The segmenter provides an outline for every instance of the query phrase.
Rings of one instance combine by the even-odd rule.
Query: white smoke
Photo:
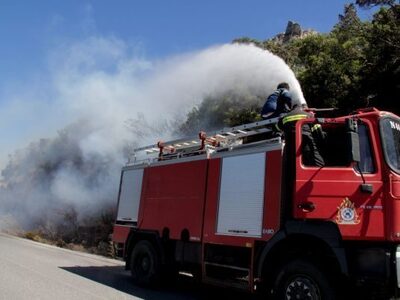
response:
[[[136,49],[115,38],[92,37],[81,42],[60,47],[51,54],[48,74],[31,83],[18,87],[19,92],[9,93],[9,100],[0,102],[0,120],[7,120],[0,132],[4,141],[11,135],[13,142],[4,148],[10,150],[12,146],[22,147],[27,141],[34,141],[43,136],[49,137],[13,153],[9,159],[3,154],[0,163],[7,161],[7,165],[3,167],[3,179],[0,185],[0,215],[12,215],[28,226],[35,220],[46,217],[66,205],[71,205],[83,214],[94,212],[105,203],[116,203],[120,168],[126,159],[127,145],[142,145],[154,143],[161,138],[171,138],[173,125],[183,121],[187,112],[209,95],[217,96],[233,90],[237,93],[267,95],[275,89],[278,83],[285,81],[289,83],[294,97],[304,100],[299,84],[290,68],[279,58],[254,46],[233,44],[216,46],[200,51],[177,56],[160,61],[149,61]],[[10,117],[10,112],[14,112],[15,118]],[[131,126],[126,126],[129,119]]]

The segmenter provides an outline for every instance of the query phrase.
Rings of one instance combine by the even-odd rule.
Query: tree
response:
[[[398,114],[400,113],[400,109],[397,102],[400,97],[400,5],[396,4],[389,8],[382,7],[374,16],[373,20],[366,33],[366,38],[369,45],[366,55],[367,63],[362,73],[362,88],[366,98],[368,98],[371,106],[376,106],[379,108],[392,111]]]
[[[320,107],[334,107],[338,108],[343,112],[348,112],[357,107],[363,106],[364,103],[360,87],[360,71],[366,65],[365,50],[368,44],[362,34],[366,29],[366,24],[361,22],[358,16],[354,5],[345,5],[344,14],[339,16],[339,21],[335,26],[331,33],[324,35],[313,35],[299,41],[298,52],[298,59],[302,64],[297,73],[299,79],[306,99],[309,106]]]
[[[179,127],[179,135],[192,135],[196,134],[201,130],[207,130],[207,131],[219,129],[226,126],[234,126],[245,123],[249,123],[259,119],[259,114],[264,96],[248,94],[246,95],[238,94],[233,91],[230,91],[218,97],[208,97],[203,100],[198,107],[194,107],[188,114],[185,122]]]
[[[344,43],[354,38],[357,38],[361,36],[362,28],[363,24],[357,14],[357,11],[354,4],[349,4],[344,6],[344,14],[339,14],[339,21],[333,28],[332,32],[339,40],[339,42]]]

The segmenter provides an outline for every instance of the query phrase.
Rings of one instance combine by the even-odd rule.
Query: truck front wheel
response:
[[[325,275],[311,262],[304,260],[295,260],[285,265],[278,273],[274,286],[274,291],[275,299],[283,299],[287,300],[291,299],[314,300],[335,300],[334,290]]]
[[[160,263],[158,255],[156,250],[152,244],[148,241],[144,240],[137,243],[134,248],[131,254],[130,265],[131,272],[133,280],[136,284],[147,286],[153,285],[157,284],[160,278]]]

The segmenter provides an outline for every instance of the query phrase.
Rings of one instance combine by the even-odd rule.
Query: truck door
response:
[[[330,220],[338,224],[344,238],[361,239],[371,238],[376,239],[384,239],[384,206],[382,194],[382,184],[381,165],[375,154],[377,153],[377,146],[372,124],[366,120],[359,124],[359,132],[361,161],[358,165],[349,163],[347,157],[349,151],[346,147],[346,133],[345,124],[340,122],[324,123],[320,124],[324,133],[324,139],[322,143],[317,143],[318,149],[324,161],[324,166],[315,166],[306,158],[305,139],[302,135],[302,127],[311,126],[303,121],[296,123],[296,173],[293,212],[294,218],[309,219],[319,219]]]

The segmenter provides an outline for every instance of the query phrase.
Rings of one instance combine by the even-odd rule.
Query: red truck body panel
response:
[[[205,202],[206,183],[208,160],[204,159],[187,162],[150,167],[146,168],[144,172],[142,192],[139,211],[138,229],[155,230],[162,233],[164,228],[169,228],[169,237],[172,239],[181,239],[182,230],[188,230],[192,241],[200,241],[202,234],[204,202]]]
[[[387,224],[388,239],[394,241],[400,241],[400,221],[399,223],[400,217],[400,176],[388,170],[389,181],[387,185],[387,199],[388,205],[386,206]]]
[[[113,241],[116,243],[125,243],[128,237],[130,231],[132,227],[130,226],[116,224],[114,225],[113,236]]]

